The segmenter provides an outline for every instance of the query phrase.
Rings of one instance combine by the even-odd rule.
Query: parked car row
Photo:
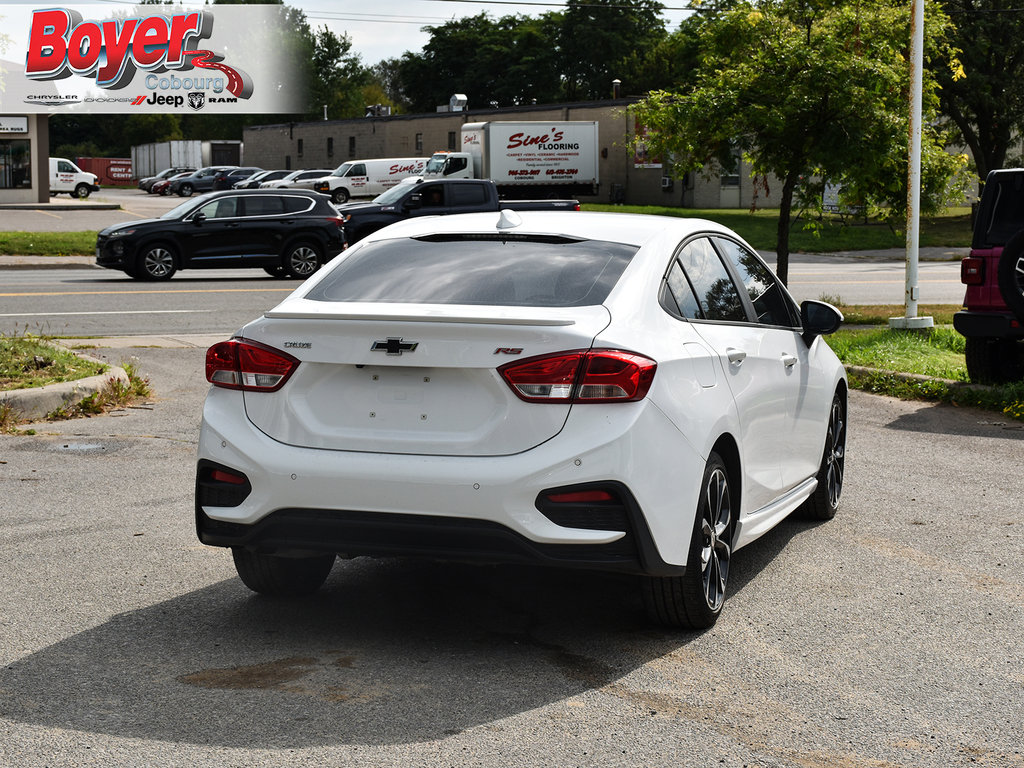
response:
[[[216,165],[198,169],[183,167],[167,168],[154,176],[142,178],[137,186],[148,193],[165,195],[176,194],[185,198],[197,193],[232,189],[279,188],[312,189],[315,183],[332,173],[332,169],[267,170],[257,167],[245,167],[229,165]]]

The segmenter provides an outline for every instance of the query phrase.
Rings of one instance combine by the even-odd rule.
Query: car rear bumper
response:
[[[637,429],[599,426],[596,412],[582,416],[595,421],[592,429],[576,424],[573,434],[587,433],[588,444],[570,441],[564,433],[526,452],[505,456],[471,457],[388,454],[302,448],[278,443],[250,425],[239,394],[214,388],[208,396],[200,436],[195,520],[200,541],[215,546],[249,546],[268,551],[309,550],[338,552],[345,555],[398,556],[408,555],[489,562],[529,562],[663,575],[683,571],[704,462],[656,408],[637,408]],[[560,505],[553,511],[540,497],[547,491],[584,487],[612,488],[615,504]],[[207,481],[211,466],[224,467],[245,476],[251,488],[242,499],[224,500]],[[664,472],[666,456],[672,455],[672,472]]]
[[[1019,322],[1012,315],[1004,313],[982,312],[966,310],[954,313],[953,320],[954,328],[962,335],[966,337],[995,338],[1024,338],[1024,329]]]

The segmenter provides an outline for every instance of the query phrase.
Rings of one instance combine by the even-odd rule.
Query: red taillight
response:
[[[281,388],[300,362],[296,358],[265,345],[241,339],[231,339],[208,348],[206,359],[206,379],[216,386],[254,392],[272,392]]]
[[[519,398],[527,402],[542,403],[605,403],[638,401],[645,397],[652,383],[657,365],[653,360],[634,353],[617,350],[592,350],[567,352],[520,361],[501,366],[498,371]]]
[[[962,260],[961,265],[961,282],[966,285],[983,285],[985,278],[985,264],[984,259],[977,257],[967,257]]]

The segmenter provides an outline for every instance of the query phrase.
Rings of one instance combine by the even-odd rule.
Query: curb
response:
[[[986,391],[993,389],[990,385],[980,384],[946,379],[925,375],[907,373],[861,366],[846,365],[845,368],[847,372],[863,376],[872,376],[877,375],[890,376],[902,381],[910,383],[916,383],[939,382],[951,389]]]
[[[108,362],[75,352],[78,358],[106,366],[107,370],[105,373],[69,382],[62,382],[29,389],[0,391],[0,406],[8,406],[19,421],[38,421],[62,407],[73,407],[87,397],[99,391],[112,380],[116,380],[127,386],[130,382],[128,375],[121,367],[112,365]]]

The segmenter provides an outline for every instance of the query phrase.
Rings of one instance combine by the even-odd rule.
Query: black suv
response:
[[[156,219],[129,222],[106,228],[97,235],[96,265],[122,271],[134,278],[150,280],[168,280],[178,269],[260,267],[274,277],[306,278],[328,260],[342,251],[345,245],[341,217],[326,196],[306,190],[236,190],[209,193],[183,203]]]
[[[971,253],[961,264],[961,281],[967,286],[963,310],[954,314],[954,326],[966,339],[966,363],[970,379],[975,382],[994,383],[1019,380],[1024,377],[1024,291],[1024,168],[992,171],[988,174],[976,214]]]

